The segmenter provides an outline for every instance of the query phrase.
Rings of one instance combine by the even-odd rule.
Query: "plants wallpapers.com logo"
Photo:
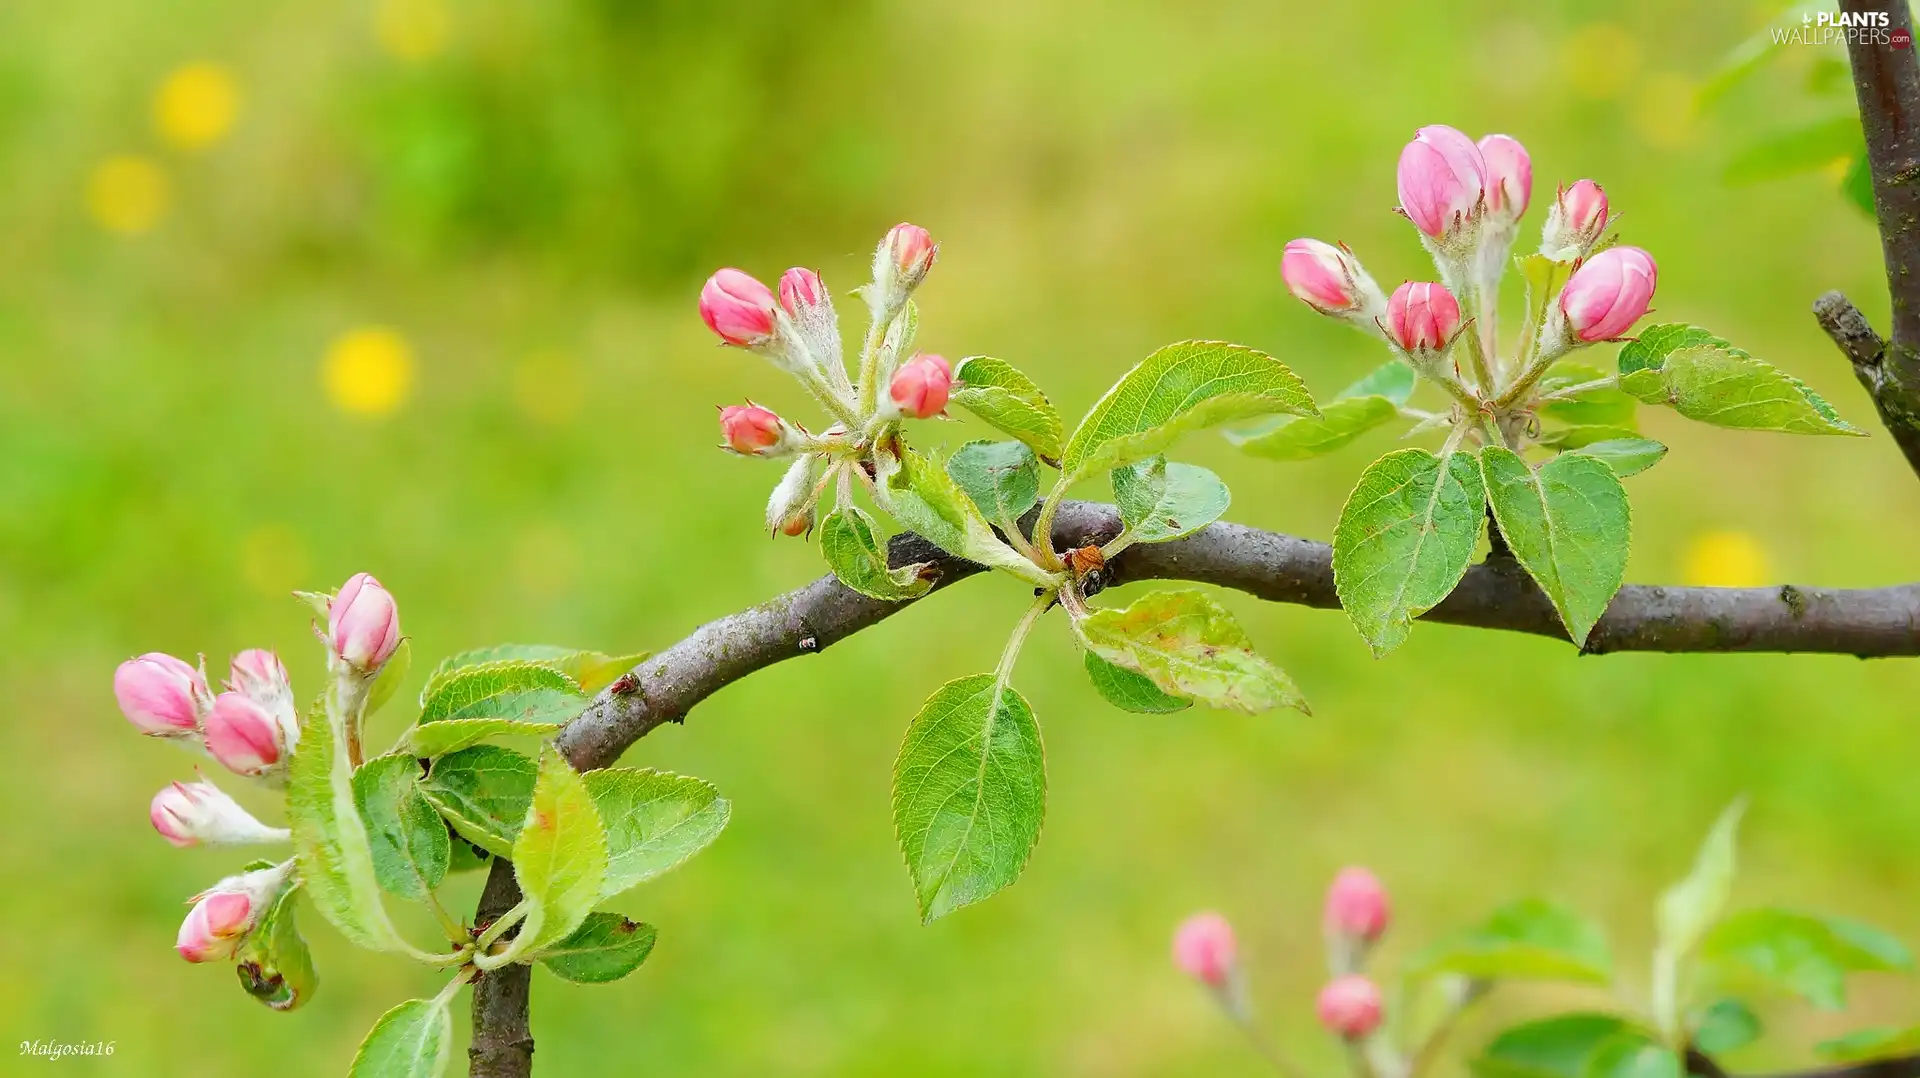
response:
[[[1771,33],[1775,45],[1823,46],[1865,43],[1899,49],[1911,48],[1912,36],[1910,30],[1893,28],[1889,12],[1855,12],[1822,11],[1802,13],[1800,26],[1776,26]]]

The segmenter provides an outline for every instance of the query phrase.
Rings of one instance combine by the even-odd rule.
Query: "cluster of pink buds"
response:
[[[1323,1028],[1348,1044],[1365,1045],[1371,1055],[1383,1057],[1392,1050],[1371,1040],[1383,1021],[1384,1002],[1380,987],[1362,972],[1368,953],[1385,932],[1391,919],[1387,894],[1377,878],[1365,868],[1351,867],[1341,871],[1330,886],[1323,909],[1323,928],[1328,940],[1330,979],[1316,998],[1315,1011]],[[1177,928],[1173,943],[1174,965],[1201,984],[1251,1036],[1255,1037],[1234,932],[1228,921],[1215,912],[1192,915]],[[1263,1051],[1277,1059],[1278,1053],[1263,1043]]]
[[[797,457],[768,502],[768,530],[789,535],[802,535],[813,525],[815,504],[832,477],[874,474],[874,469],[855,467],[870,456],[901,420],[942,417],[955,386],[952,364],[937,354],[911,351],[915,325],[910,300],[937,260],[938,245],[924,228],[904,222],[890,230],[874,251],[872,282],[860,289],[873,319],[854,370],[848,371],[831,295],[817,271],[789,268],[773,290],[742,270],[729,268],[716,271],[702,287],[699,306],[702,321],[726,344],[760,354],[794,377],[833,417],[818,436],[754,402],[720,408],[722,447],[742,456],[777,458]]]
[[[1605,246],[1611,218],[1605,193],[1596,182],[1584,179],[1558,190],[1544,227],[1540,254],[1570,268],[1566,282],[1534,340],[1519,342],[1526,364],[1503,365],[1497,348],[1497,291],[1522,217],[1532,201],[1533,173],[1530,156],[1518,140],[1499,133],[1475,141],[1451,126],[1422,127],[1400,156],[1397,172],[1399,211],[1413,224],[1436,262],[1440,282],[1405,282],[1386,299],[1349,249],[1306,238],[1288,243],[1281,272],[1290,291],[1315,310],[1381,336],[1419,372],[1450,388],[1462,400],[1507,400],[1539,378],[1546,365],[1573,347],[1620,338],[1649,310],[1658,276],[1653,258],[1640,248]],[[1476,327],[1466,365],[1451,357],[1468,326]]]
[[[114,693],[124,715],[143,733],[204,752],[232,772],[271,787],[283,786],[300,736],[300,720],[287,668],[274,651],[250,648],[233,656],[224,690],[216,695],[210,690],[204,667],[159,652],[124,661],[114,673]],[[327,625],[315,629],[327,646],[338,699],[363,701],[371,683],[401,644],[397,610],[391,595],[368,573],[355,574],[326,603]],[[191,962],[229,958],[292,877],[293,861],[229,878],[197,896],[179,935],[178,951]],[[204,776],[195,782],[173,782],[151,797],[148,818],[156,831],[173,846],[271,844],[289,841],[289,831],[264,824]]]

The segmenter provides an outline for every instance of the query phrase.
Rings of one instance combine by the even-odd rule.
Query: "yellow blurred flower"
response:
[[[1562,69],[1574,93],[1597,100],[1606,100],[1618,97],[1638,71],[1640,56],[1640,42],[1620,26],[1609,23],[1595,23],[1581,27],[1563,43],[1561,50]]]
[[[229,70],[217,64],[201,62],[183,66],[170,73],[161,84],[153,104],[155,128],[166,142],[180,149],[197,150],[213,144],[229,132],[239,114],[240,94],[237,82]]]
[[[444,47],[452,20],[443,0],[381,0],[375,16],[375,36],[383,50],[397,59],[412,62],[424,61],[440,53]]]
[[[1715,531],[1699,534],[1690,543],[1685,557],[1684,578],[1686,583],[1694,586],[1751,587],[1767,584],[1771,576],[1767,551],[1757,538],[1748,533],[1733,531]]]
[[[1644,140],[1652,146],[1665,149],[1682,148],[1694,142],[1697,133],[1696,112],[1697,86],[1692,80],[1677,74],[1664,72],[1651,75],[1641,81],[1634,95],[1632,114],[1635,127]]]
[[[322,376],[327,395],[334,405],[345,412],[362,415],[384,415],[397,409],[404,401],[411,387],[413,376],[413,354],[407,340],[394,330],[383,327],[362,327],[348,332],[334,341],[324,357]]]
[[[300,587],[306,580],[310,569],[310,557],[305,544],[298,532],[284,524],[274,523],[260,526],[247,533],[242,539],[240,553],[241,576],[247,585],[264,596],[281,597]]]
[[[579,363],[570,356],[555,352],[541,352],[526,356],[516,365],[514,376],[514,399],[524,413],[535,422],[551,426],[563,426],[577,414],[583,393],[583,377]]]
[[[164,170],[149,158],[133,155],[120,155],[109,158],[98,165],[88,178],[85,195],[87,207],[95,222],[107,230],[126,235],[138,234],[150,230],[164,214],[170,203],[170,182]]]

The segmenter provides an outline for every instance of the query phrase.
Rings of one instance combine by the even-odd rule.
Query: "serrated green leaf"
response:
[[[396,750],[418,757],[437,757],[479,744],[496,737],[515,736],[551,737],[558,731],[556,725],[505,719],[448,719],[411,727]]]
[[[1565,907],[1539,899],[1525,899],[1500,908],[1484,924],[1445,939],[1422,952],[1410,961],[1408,977],[1422,977],[1452,973],[1480,979],[1558,980],[1599,984],[1611,981],[1611,959],[1604,936],[1597,926]]]
[[[1730,983],[1755,985],[1800,996],[1816,1006],[1837,1011],[1845,1005],[1845,978],[1851,973],[1912,969],[1913,957],[1897,939],[1857,921],[1765,908],[1734,913],[1714,926],[1701,941],[1698,959],[1711,975]]]
[[[385,912],[372,862],[367,833],[355,803],[351,768],[343,753],[336,751],[337,738],[322,703],[309,709],[289,770],[286,794],[288,822],[302,880],[317,909],[353,943],[372,950],[399,950],[404,948]]]
[[[1623,375],[1642,370],[1659,370],[1669,355],[1681,349],[1705,346],[1715,347],[1744,358],[1747,353],[1709,331],[1686,323],[1665,323],[1646,327],[1632,340],[1623,346],[1617,358],[1617,370]]]
[[[1814,1051],[1823,1058],[1838,1063],[1862,1063],[1916,1054],[1920,1054],[1920,1024],[1904,1028],[1892,1027],[1876,1027],[1861,1029],[1817,1044]]]
[[[660,771],[610,768],[587,773],[584,781],[604,825],[608,862],[600,894],[602,901],[670,870],[708,846],[724,829],[730,817],[731,804],[704,780]]]
[[[1290,461],[1312,459],[1345,447],[1367,432],[1391,421],[1399,416],[1399,406],[1383,396],[1366,396],[1333,400],[1320,406],[1321,416],[1314,418],[1286,416],[1246,430],[1226,432],[1227,440],[1251,455],[1271,460]]]
[[[951,554],[993,568],[1003,569],[1038,586],[1052,586],[1050,576],[1001,541],[973,503],[958,487],[936,454],[923,455],[909,451],[898,458],[898,468],[885,475],[886,507],[902,526]]]
[[[1070,481],[1158,455],[1185,433],[1210,426],[1282,412],[1310,416],[1320,414],[1304,384],[1285,364],[1257,350],[1223,342],[1189,341],[1163,347],[1122,377],[1092,409],[1070,439],[1063,454],[1063,471]]]
[[[529,662],[548,667],[571,678],[587,693],[597,692],[647,658],[651,653],[611,654],[598,651],[550,645],[506,644],[471,650],[448,656],[435,666],[421,695],[422,707],[444,679],[454,672],[470,667],[511,660]]]
[[[1108,662],[1090,650],[1083,652],[1084,664],[1090,679],[1100,695],[1115,706],[1131,712],[1150,714],[1174,713],[1192,707],[1192,701],[1164,693],[1145,675]]]
[[[1194,465],[1167,462],[1163,457],[1156,458],[1115,469],[1110,477],[1129,543],[1155,543],[1181,538],[1212,524],[1226,512],[1232,498],[1226,485],[1210,470]]]
[[[1861,123],[1856,115],[1849,112],[1790,128],[1771,132],[1742,149],[1726,166],[1723,179],[1730,184],[1747,184],[1826,169],[1838,162],[1847,160],[1864,151]]]
[[[1025,443],[976,441],[962,446],[947,462],[947,472],[988,520],[1004,528],[1017,521],[1037,503],[1039,492],[1039,472],[1033,451]]]
[[[1250,714],[1283,707],[1309,711],[1288,675],[1257,654],[1229,611],[1202,592],[1187,589],[1149,592],[1124,609],[1098,609],[1074,626],[1089,650],[1108,662],[1143,675],[1164,693]]]
[[[583,923],[598,900],[608,864],[606,839],[602,821],[584,781],[557,750],[544,747],[538,762],[538,775],[528,813],[512,848],[514,871],[530,911],[504,953],[511,958],[535,953],[568,937]]]
[[[1582,449],[1593,444],[1610,441],[1631,441],[1640,439],[1638,433],[1632,428],[1596,425],[1552,429],[1545,432],[1539,441],[1542,446],[1563,451]]]
[[[1480,1078],[1587,1078],[1604,1048],[1621,1039],[1653,1044],[1653,1038],[1624,1018],[1614,1014],[1575,1012],[1529,1022],[1508,1028],[1492,1040],[1470,1064],[1472,1072]]]
[[[493,718],[555,724],[570,720],[583,710],[587,698],[582,686],[567,675],[536,661],[507,659],[456,669],[434,680],[422,705],[421,724],[445,720]]]
[[[1397,358],[1386,361],[1340,392],[1335,399],[1344,399],[1377,396],[1386,398],[1397,406],[1406,404],[1410,399],[1417,383],[1417,377],[1411,366],[1403,360]]]
[[[1579,454],[1560,454],[1536,468],[1504,446],[1489,446],[1479,455],[1488,499],[1502,533],[1513,555],[1547,594],[1574,642],[1582,645],[1625,578],[1630,533],[1630,514],[1626,494],[1612,468],[1602,461]]]
[[[369,690],[363,714],[369,716],[375,714],[395,695],[410,669],[412,658],[412,647],[410,638],[402,638],[399,644],[383,666]]]
[[[239,981],[246,992],[273,1010],[290,1011],[307,1002],[316,990],[318,980],[309,949],[298,929],[296,911],[300,885],[296,883],[283,889],[256,926],[238,948],[235,959]]]
[[[1027,444],[1044,460],[1057,464],[1062,450],[1063,426],[1061,418],[1044,393],[1025,375],[1004,361],[984,356],[965,357],[954,369],[955,387],[951,394],[952,400],[995,428]]]
[[[885,553],[876,540],[872,521],[858,506],[848,505],[832,511],[821,526],[820,544],[824,559],[840,582],[855,591],[884,601],[902,601],[926,594],[933,584],[931,563],[917,563],[894,568],[888,567]]]
[[[1757,1040],[1763,1029],[1757,1015],[1740,1000],[1730,997],[1717,1000],[1701,1012],[1693,1026],[1692,1043],[1702,1052],[1710,1056],[1735,1051]]]
[[[1569,451],[1602,461],[1619,477],[1624,478],[1646,470],[1662,460],[1668,451],[1664,444],[1645,438],[1614,438],[1590,442]]]
[[[651,925],[633,921],[614,913],[594,912],[566,939],[543,950],[537,957],[554,974],[568,981],[586,984],[610,983],[626,976],[639,967],[649,955],[657,939],[657,930]]]
[[[1647,403],[1668,405],[1687,418],[1732,429],[1763,430],[1800,434],[1865,436],[1863,432],[1841,419],[1831,405],[1802,382],[1761,360],[1708,343],[1678,348],[1667,354],[1658,368],[1644,368],[1622,375],[1621,388]]]
[[[1378,658],[1404,642],[1414,618],[1440,602],[1459,583],[1474,552],[1485,510],[1484,487],[1473,456],[1457,452],[1444,460],[1423,449],[1411,448],[1392,452],[1367,467],[1348,499],[1335,530],[1333,564],[1337,592],[1348,616]]]
[[[1657,909],[1658,947],[1675,956],[1688,955],[1723,914],[1735,876],[1738,827],[1745,810],[1745,800],[1741,799],[1731,804],[1718,818],[1701,846],[1689,875],[1666,890],[1660,897]]]
[[[436,1078],[444,1072],[451,1054],[452,1028],[447,998],[441,997],[431,1000],[408,1000],[383,1014],[362,1043],[350,1067],[349,1078]]]
[[[989,896],[1017,880],[1037,841],[1044,813],[1045,789],[1044,755],[1037,724],[1027,702],[1006,682],[989,673],[959,678],[941,687],[924,704],[909,727],[895,765],[893,791],[894,822],[924,923]]]
[[[410,755],[389,755],[369,761],[353,774],[355,803],[366,826],[375,877],[382,889],[401,898],[418,901],[426,899],[447,874],[451,852],[447,825],[417,788],[422,769],[418,760]]]
[[[511,856],[513,843],[528,812],[537,778],[535,762],[524,754],[503,747],[483,744],[455,751],[434,761],[427,777],[419,783],[420,791],[459,834],[496,856]]]

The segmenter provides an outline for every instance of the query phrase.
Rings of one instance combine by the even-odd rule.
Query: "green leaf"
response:
[[[369,692],[363,715],[370,716],[376,713],[395,695],[410,669],[412,658],[412,646],[409,638],[403,638],[377,676]]]
[[[1230,493],[1224,482],[1210,470],[1194,465],[1167,462],[1162,456],[1113,470],[1110,478],[1129,542],[1150,543],[1169,541],[1194,533],[1219,519],[1229,507]]]
[[[608,864],[601,887],[601,900],[615,896],[631,887],[669,871],[709,845],[727,825],[732,806],[712,785],[701,779],[659,771],[611,768],[588,772],[584,781],[604,826]]]
[[[1480,456],[1487,495],[1500,530],[1515,557],[1547,594],[1574,642],[1581,646],[1624,580],[1630,536],[1630,515],[1626,494],[1612,468],[1603,461],[1575,453],[1557,455],[1535,469],[1520,456],[1502,446],[1488,446]]]
[[[397,750],[416,757],[438,757],[478,744],[495,737],[516,736],[552,737],[558,729],[554,724],[529,722],[507,719],[461,719],[436,721],[410,728]]]
[[[1403,360],[1395,358],[1385,362],[1339,393],[1336,399],[1347,399],[1374,396],[1383,397],[1397,406],[1406,404],[1411,397],[1417,382],[1417,377],[1411,366]]]
[[[1880,1027],[1860,1029],[1816,1045],[1815,1052],[1823,1058],[1838,1063],[1857,1063],[1920,1054],[1920,1024],[1904,1028]]]
[[[1765,908],[1739,912],[1718,923],[1702,940],[1698,957],[1705,968],[1723,980],[1757,985],[1798,995],[1816,1006],[1837,1011],[1845,1005],[1845,977],[1851,973],[1913,969],[1913,957],[1897,939],[1856,921]]]
[[[404,948],[385,912],[371,856],[368,836],[355,802],[351,769],[344,753],[336,751],[336,735],[322,702],[309,709],[289,770],[286,794],[288,820],[301,877],[317,909],[353,943],[372,950],[396,950]]]
[[[1719,342],[1705,331],[1689,326],[1657,326],[1621,351],[1622,389],[1649,404],[1665,404],[1690,419],[1733,429],[1764,430],[1803,434],[1861,435],[1865,433],[1841,419],[1831,405],[1805,384],[1769,364]],[[1671,341],[1689,342],[1669,348]],[[1652,343],[1656,331],[1666,331]]]
[[[350,1068],[349,1078],[436,1078],[444,1072],[451,1054],[452,1030],[447,998],[443,996],[432,1000],[410,1000],[395,1007],[381,1016],[360,1046]]]
[[[533,953],[567,938],[583,923],[598,900],[608,865],[606,837],[600,816],[583,779],[555,749],[543,748],[538,764],[538,777],[525,821],[512,847],[514,872],[531,910],[505,953],[515,956]]]
[[[1728,163],[1723,177],[1728,184],[1746,184],[1826,169],[1838,162],[1849,160],[1864,150],[1861,123],[1855,114],[1848,112],[1825,119],[1768,134],[1745,148]]]
[[[1188,431],[1280,412],[1312,416],[1320,414],[1304,384],[1286,365],[1258,350],[1221,342],[1189,341],[1163,347],[1122,377],[1092,409],[1070,439],[1063,456],[1063,471],[1070,481],[1157,455]]]
[[[297,927],[296,908],[300,887],[297,883],[283,889],[236,952],[236,967],[241,985],[247,993],[275,1011],[290,1011],[304,1004],[315,992],[318,980],[307,945]]]
[[[474,844],[463,836],[451,831],[449,824],[451,854],[449,872],[456,873],[489,867],[493,856],[484,849]]]
[[[1614,438],[1590,442],[1570,451],[1604,462],[1619,477],[1624,478],[1646,470],[1663,459],[1668,450],[1664,444],[1645,438]]]
[[[1602,425],[1587,425],[1553,429],[1544,432],[1539,441],[1541,445],[1563,451],[1581,449],[1597,443],[1609,441],[1635,441],[1640,439],[1637,431],[1631,428]]]
[[[568,981],[587,984],[611,983],[630,974],[644,962],[655,944],[657,932],[652,925],[632,921],[612,912],[594,912],[565,939],[543,950],[537,957],[554,974]]]
[[[1546,402],[1536,410],[1542,418],[1573,426],[1605,425],[1634,429],[1638,400],[1616,387],[1603,386],[1588,389],[1568,398]],[[1562,360],[1552,366],[1536,388],[1541,396],[1563,391],[1605,378],[1607,373],[1599,368],[1575,361]]]
[[[903,601],[924,595],[932,587],[934,570],[931,563],[917,563],[894,568],[888,567],[885,553],[876,540],[872,521],[858,506],[848,505],[832,511],[821,526],[820,544],[823,556],[838,580],[852,590],[885,601]]]
[[[1714,347],[1745,358],[1747,353],[1707,330],[1686,323],[1667,323],[1644,327],[1637,336],[1622,347],[1617,358],[1617,369],[1623,376],[1641,370],[1659,370],[1672,353],[1683,349],[1704,346]]]
[[[1278,461],[1295,461],[1315,458],[1345,447],[1367,432],[1393,420],[1399,416],[1399,406],[1382,395],[1333,400],[1321,405],[1319,418],[1286,417],[1242,431],[1227,431],[1226,438],[1252,456]]]
[[[1488,1043],[1469,1067],[1478,1078],[1589,1078],[1603,1054],[1619,1050],[1609,1047],[1617,1043],[1652,1044],[1652,1037],[1619,1015],[1575,1011],[1510,1027]]]
[[[1025,443],[976,441],[962,446],[947,462],[947,472],[988,520],[1005,527],[1018,520],[1037,503],[1039,491],[1039,472],[1033,452]]]
[[[1869,159],[1863,150],[1854,157],[1840,185],[1840,192],[1847,202],[1871,220],[1876,216],[1876,208]]]
[[[419,783],[420,791],[462,836],[496,856],[510,856],[522,822],[527,816],[537,778],[536,762],[524,754],[500,746],[477,745],[448,754],[434,761],[427,777]]]
[[[417,788],[421,772],[420,762],[412,756],[402,754],[379,757],[365,764],[352,777],[357,808],[366,825],[375,878],[383,890],[402,898],[418,901],[425,900],[447,875],[451,853],[447,825]]]
[[[1636,1031],[1627,1031],[1616,1035],[1599,1046],[1588,1064],[1587,1078],[1683,1078],[1685,1070],[1681,1058],[1671,1048],[1653,1041]]]
[[[1565,907],[1539,899],[1525,899],[1502,907],[1484,924],[1432,945],[1411,961],[1408,975],[1415,978],[1450,973],[1481,979],[1558,980],[1602,984],[1611,981],[1611,958],[1600,928]]]
[[[1474,457],[1457,452],[1444,460],[1423,449],[1411,448],[1393,452],[1375,461],[1363,473],[1345,505],[1335,531],[1333,563],[1336,587],[1342,606],[1377,658],[1398,647],[1409,634],[1412,620],[1444,599],[1460,581],[1476,548],[1485,509],[1484,489]]]
[[[1084,653],[1084,664],[1090,679],[1100,695],[1110,703],[1126,711],[1150,714],[1173,713],[1191,708],[1192,701],[1162,692],[1147,676],[1108,662],[1090,650]]]
[[[587,696],[581,686],[567,675],[536,661],[506,659],[456,669],[432,680],[418,721],[422,724],[445,720],[492,718],[558,724],[577,716],[585,706]]]
[[[1205,703],[1213,707],[1255,713],[1281,707],[1309,711],[1295,686],[1284,672],[1257,654],[1229,611],[1204,593],[1188,589],[1149,592],[1124,609],[1098,609],[1075,624],[1086,647],[1106,661],[1145,676],[1164,693]]]
[[[989,673],[955,679],[940,688],[925,702],[908,729],[894,769],[893,807],[896,833],[911,876],[923,923],[994,894],[1017,879],[1038,839],[1044,813],[1045,771],[1039,728],[1027,703],[1007,682]]]
[[[951,554],[993,568],[1001,568],[1042,587],[1052,585],[1050,576],[1002,542],[972,502],[959,488],[935,454],[925,456],[909,451],[898,457],[898,468],[885,476],[885,507],[903,526]]]
[[[1044,460],[1056,464],[1062,451],[1063,426],[1061,418],[1048,399],[1030,379],[1006,362],[985,356],[963,358],[953,371],[956,385],[951,394],[952,400],[995,428],[1025,443]]]
[[[1718,1000],[1703,1010],[1695,1023],[1691,1042],[1702,1052],[1710,1056],[1738,1050],[1758,1039],[1762,1032],[1761,1021],[1741,1000],[1729,997]]]
[[[525,661],[548,667],[571,678],[587,693],[597,692],[648,657],[647,652],[617,655],[562,646],[507,644],[461,652],[444,658],[431,673],[421,698],[422,706],[445,677],[465,668],[509,660]]]
[[[1719,816],[1702,845],[1689,875],[1665,891],[1659,899],[1656,917],[1659,947],[1677,957],[1689,954],[1722,915],[1729,897],[1736,870],[1736,845],[1739,824],[1745,810],[1745,799],[1738,799]]]

